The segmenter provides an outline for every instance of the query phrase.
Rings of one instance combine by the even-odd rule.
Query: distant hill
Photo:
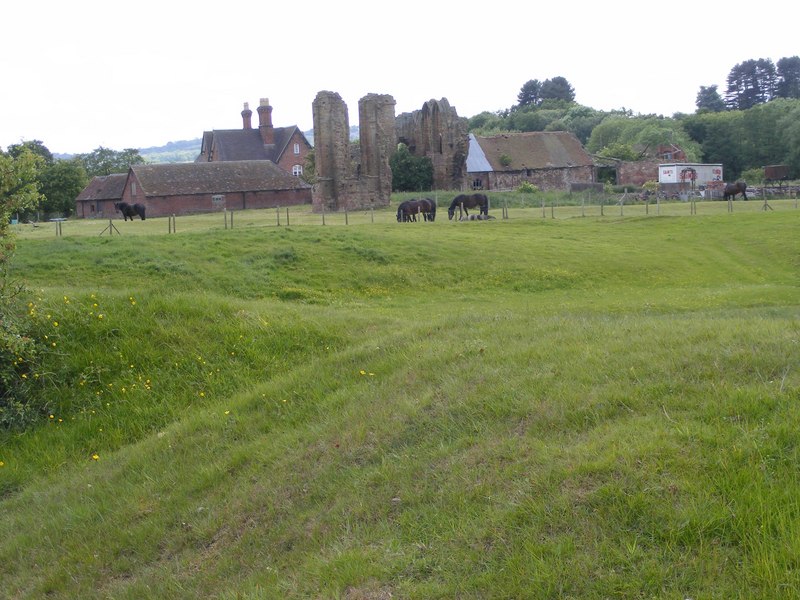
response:
[[[197,139],[170,142],[163,146],[138,149],[140,154],[148,163],[176,163],[193,162],[200,153],[202,138],[195,138]]]

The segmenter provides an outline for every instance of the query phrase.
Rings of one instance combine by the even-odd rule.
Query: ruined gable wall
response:
[[[434,166],[434,189],[460,189],[466,172],[466,159],[469,145],[467,119],[458,116],[455,107],[451,107],[446,98],[439,100],[428,100],[420,110],[399,115],[396,120],[396,130],[397,140],[407,145],[411,154],[418,157],[428,157]]]

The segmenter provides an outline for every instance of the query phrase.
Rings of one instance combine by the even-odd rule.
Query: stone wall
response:
[[[542,169],[538,169],[527,171],[513,171],[472,174],[471,180],[477,177],[483,180],[484,190],[510,190],[518,188],[521,183],[528,182],[542,190],[562,190],[569,189],[572,183],[594,183],[594,170],[592,166],[582,166],[580,167],[573,167]]]
[[[617,167],[617,185],[635,185],[640,186],[649,181],[658,181],[658,162],[650,161],[621,161]]]
[[[396,131],[397,141],[405,144],[413,156],[430,158],[433,166],[434,176],[433,189],[461,189],[463,180],[466,174],[466,160],[469,144],[467,119],[458,116],[455,107],[451,107],[447,99],[429,100],[420,110],[409,113],[403,113],[396,118]]]
[[[316,174],[317,180],[313,190],[313,207],[315,211],[333,211],[383,206],[389,205],[391,190],[391,170],[389,166],[389,159],[396,143],[394,127],[394,98],[388,95],[370,94],[359,100],[360,151],[357,160],[352,159],[349,137],[349,118],[347,106],[337,92],[320,91],[312,104],[314,129]]]

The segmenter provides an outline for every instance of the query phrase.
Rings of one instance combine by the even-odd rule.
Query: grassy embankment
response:
[[[24,434],[0,433],[0,596],[19,598],[307,598],[793,597],[800,593],[800,480],[800,326],[798,322],[800,227],[796,210],[726,213],[716,205],[712,216],[543,219],[535,208],[493,222],[396,224],[387,210],[346,227],[257,225],[274,214],[241,213],[233,230],[201,224],[206,217],[179,218],[179,233],[167,236],[166,220],[124,223],[123,236],[72,235],[100,223],[68,223],[61,238],[40,230],[23,232],[13,266],[34,293],[32,317],[51,326],[46,390],[50,419]]]

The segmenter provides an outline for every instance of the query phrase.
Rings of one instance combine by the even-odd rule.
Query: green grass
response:
[[[59,598],[771,598],[800,596],[800,480],[800,311],[800,214],[790,202],[769,211],[700,204],[692,217],[686,205],[668,205],[675,214],[595,214],[579,219],[580,205],[554,219],[535,208],[514,208],[506,221],[396,224],[391,209],[356,215],[327,215],[325,227],[310,213],[278,228],[271,210],[237,215],[234,229],[225,229],[218,215],[178,218],[178,234],[167,234],[166,219],[120,224],[122,236],[97,235],[98,222],[66,222],[63,235],[22,229],[12,269],[29,287],[36,322],[52,345],[41,374],[46,415],[27,432],[0,432],[0,598]]]

